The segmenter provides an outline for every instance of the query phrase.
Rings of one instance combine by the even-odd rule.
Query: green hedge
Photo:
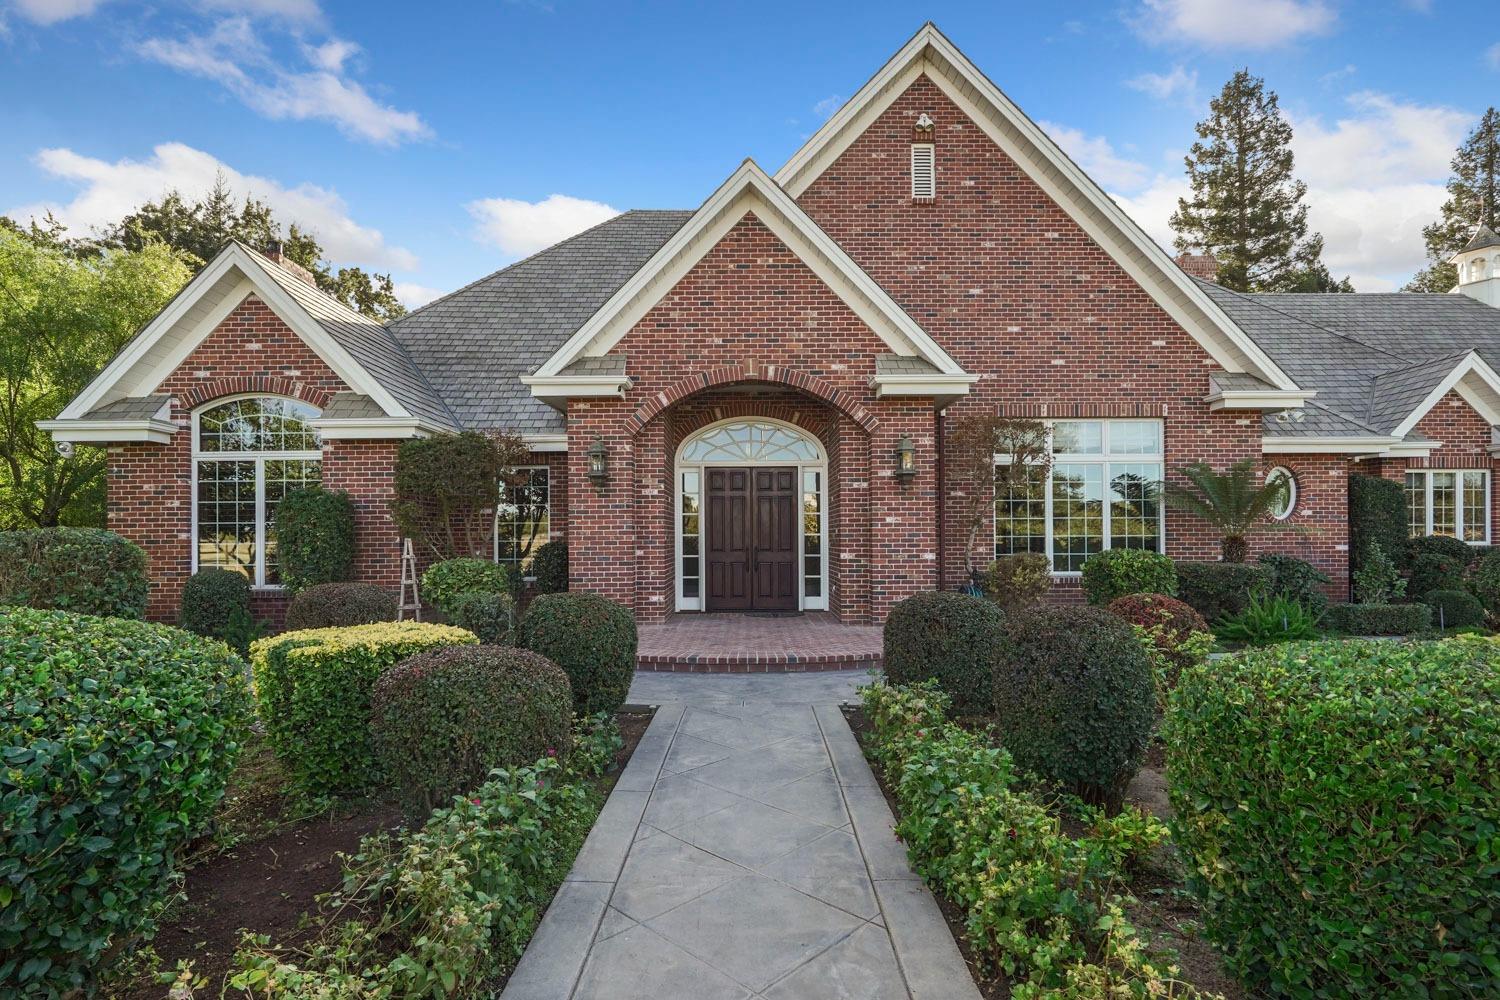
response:
[[[397,618],[397,603],[395,595],[385,588],[369,583],[340,582],[313,585],[292,598],[287,610],[285,624],[289,631],[342,627],[393,621]]]
[[[1488,614],[1500,617],[1500,549],[1489,549],[1480,556],[1471,567],[1467,581],[1467,587],[1479,600]]]
[[[532,602],[521,622],[519,644],[555,662],[566,672],[572,686],[575,709],[580,715],[615,711],[624,703],[635,669],[638,639],[636,624],[631,610],[588,591],[540,595]]]
[[[222,569],[205,569],[197,572],[185,582],[181,597],[179,623],[181,627],[195,634],[224,641],[241,656],[248,655],[248,644],[260,634],[260,628],[251,611],[249,581],[244,574]]]
[[[516,623],[515,602],[509,594],[478,591],[461,594],[456,600],[450,619],[451,623],[474,633],[484,645],[514,645]]]
[[[460,596],[472,592],[513,593],[518,589],[519,575],[515,567],[477,558],[457,558],[439,562],[428,568],[421,577],[421,597],[423,602],[434,607],[446,618],[451,617]]]
[[[372,738],[382,769],[408,801],[430,809],[479,785],[494,767],[518,767],[544,757],[566,757],[571,745],[572,695],[567,676],[559,667],[537,654],[511,647],[468,646],[441,649],[413,656],[382,673],[375,683],[371,705]]]
[[[1500,647],[1486,640],[1437,643],[1335,642],[1291,645],[1238,656],[1185,673],[1173,698],[1165,727],[1174,839],[1188,866],[1189,884],[1203,906],[1204,930],[1247,984],[1294,997],[1475,997],[1500,995],[1500,851],[1500,773],[1493,758],[1500,736]]]
[[[564,592],[568,590],[569,580],[569,565],[568,548],[566,542],[561,540],[553,540],[542,545],[536,552],[532,560],[530,570],[535,579],[535,585],[538,592],[543,594]]]
[[[931,679],[951,698],[956,709],[963,714],[988,712],[993,704],[993,671],[1003,643],[1005,616],[994,603],[979,597],[953,592],[923,592],[897,603],[889,614],[883,630],[884,672],[893,684],[909,684]]]
[[[244,663],[223,645],[168,626],[27,609],[0,610],[0,865],[0,996],[55,997],[76,990],[89,995],[108,962],[152,929],[156,916],[177,889],[172,875],[180,850],[202,830],[219,802],[250,722],[250,699]]]
[[[1321,615],[1328,603],[1326,588],[1331,582],[1330,578],[1307,561],[1283,554],[1269,553],[1259,557],[1258,562],[1268,573],[1267,584],[1268,592],[1273,596],[1279,596],[1301,605],[1315,615]]]
[[[1349,513],[1351,570],[1359,570],[1372,542],[1393,559],[1399,559],[1405,550],[1409,535],[1408,515],[1403,485],[1397,481],[1357,474],[1349,476]]]
[[[1482,604],[1475,596],[1464,590],[1434,590],[1424,595],[1421,602],[1431,608],[1431,626],[1447,629],[1467,628],[1480,625],[1484,622],[1485,614]]]
[[[296,593],[315,585],[352,580],[355,567],[355,507],[348,493],[328,490],[320,486],[309,486],[288,493],[276,507],[276,552],[282,581],[289,591]]]
[[[1102,606],[1119,597],[1136,593],[1157,593],[1175,597],[1178,593],[1179,579],[1172,560],[1164,554],[1137,549],[1110,549],[1088,557],[1082,566],[1081,584],[1090,604]]]
[[[148,595],[147,560],[143,549],[114,533],[103,529],[63,527],[0,532],[0,608],[7,605],[71,611],[76,613],[140,619],[144,614]]]
[[[1426,604],[1334,604],[1329,607],[1324,623],[1332,631],[1355,636],[1405,636],[1422,632],[1431,627],[1432,611]]]
[[[1178,597],[1197,611],[1211,624],[1244,611],[1249,607],[1251,595],[1270,588],[1272,580],[1272,573],[1264,566],[1240,563],[1208,562],[1186,562],[1177,564],[1179,586]]]
[[[259,715],[271,745],[295,785],[309,796],[357,792],[370,787],[378,774],[370,738],[370,700],[375,681],[384,670],[413,655],[442,647],[477,643],[473,633],[451,626],[407,621],[289,632],[254,642],[252,652]]]

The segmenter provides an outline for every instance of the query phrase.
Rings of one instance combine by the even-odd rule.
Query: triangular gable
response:
[[[1392,433],[1395,437],[1405,437],[1412,432],[1420,421],[1451,391],[1456,391],[1489,425],[1500,425],[1500,375],[1476,353],[1471,351],[1460,359],[1451,371],[1429,391],[1419,404],[1405,417]]]
[[[871,278],[753,161],[746,159],[678,232],[532,375],[523,379],[538,397],[552,398],[563,388],[574,394],[587,394],[588,386],[564,373],[579,358],[604,356],[699,261],[748,213],[756,217],[801,260],[896,354],[920,358],[932,365],[937,376],[961,393],[973,379]],[[616,380],[600,390],[614,391],[620,381]]]
[[[786,162],[774,177],[777,183],[796,199],[920,76],[924,74],[978,126],[1227,371],[1251,373],[1283,392],[1297,390],[1297,384],[1191,280],[1145,232],[1034,123],[955,47],[930,21]]]

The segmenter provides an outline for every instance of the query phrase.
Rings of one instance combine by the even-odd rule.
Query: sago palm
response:
[[[1285,479],[1278,478],[1270,482],[1258,482],[1254,460],[1247,459],[1236,463],[1224,472],[1217,472],[1205,462],[1197,462],[1178,470],[1187,483],[1170,482],[1164,485],[1163,494],[1168,505],[1203,518],[1220,533],[1222,557],[1225,562],[1242,563],[1248,552],[1247,535],[1256,525],[1265,521],[1285,502],[1288,487]]]

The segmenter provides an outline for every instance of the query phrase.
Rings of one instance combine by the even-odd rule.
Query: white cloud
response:
[[[1178,64],[1168,74],[1144,73],[1127,81],[1127,86],[1147,94],[1161,101],[1171,101],[1180,100],[1186,103],[1194,103],[1198,88],[1198,74],[1196,70],[1187,71],[1182,65]]]
[[[273,179],[238,172],[210,154],[181,143],[165,143],[154,147],[150,159],[108,162],[63,148],[43,149],[36,156],[36,164],[51,177],[79,186],[79,192],[67,203],[39,203],[13,208],[4,214],[21,221],[50,212],[75,231],[85,232],[94,227],[113,224],[146,201],[157,199],[170,190],[179,190],[185,197],[196,198],[209,191],[220,172],[237,196],[251,196],[268,203],[283,224],[294,222],[316,235],[331,261],[411,271],[418,261],[409,250],[388,245],[380,231],[354,222],[343,200],[333,191],[306,182],[290,188]]]
[[[619,210],[600,202],[553,193],[539,202],[527,202],[519,199],[493,198],[476,200],[465,206],[477,222],[476,237],[481,242],[495,246],[507,255],[520,257],[534,253],[619,214]]]
[[[1110,191],[1111,198],[1160,245],[1175,257],[1173,242],[1175,234],[1168,224],[1169,219],[1178,206],[1178,200],[1191,194],[1185,175],[1170,176],[1165,174],[1156,174],[1147,185],[1131,194]]]
[[[1150,41],[1186,43],[1216,48],[1273,48],[1307,36],[1320,35],[1331,29],[1336,19],[1336,12],[1329,0],[1144,0],[1133,23],[1138,31]]]
[[[302,47],[309,68],[294,70],[281,65],[263,43],[249,19],[241,17],[220,21],[209,33],[176,39],[152,38],[136,46],[140,55],[169,67],[219,83],[255,111],[273,120],[322,120],[331,122],[348,135],[384,146],[429,136],[431,131],[416,112],[402,111],[374,100],[361,84],[343,75],[343,64],[358,46],[336,38],[317,47]]]
[[[825,120],[832,116],[845,102],[846,98],[840,95],[832,95],[817,102],[812,109],[819,120]]]
[[[409,309],[415,309],[445,294],[443,290],[410,282],[395,282],[394,287],[395,296]]]
[[[45,26],[92,14],[105,0],[12,0],[11,7],[20,17],[34,24]]]
[[[1040,125],[1087,174],[1104,187],[1134,190],[1146,183],[1151,173],[1143,164],[1119,155],[1106,138],[1086,135],[1080,130],[1046,121],[1039,121]]]
[[[316,0],[198,0],[198,6],[204,9],[225,14],[264,18],[298,24],[315,24],[323,22],[324,14]]]

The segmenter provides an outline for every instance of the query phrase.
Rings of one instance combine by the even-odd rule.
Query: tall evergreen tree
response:
[[[1439,220],[1423,228],[1423,235],[1430,264],[1409,281],[1404,290],[1423,292],[1448,292],[1458,283],[1456,269],[1447,260],[1465,245],[1478,223],[1494,229],[1497,221],[1497,202],[1500,198],[1500,112],[1490,106],[1457,150],[1451,163],[1452,174],[1446,185],[1448,196],[1442,207]]]
[[[1207,250],[1219,261],[1218,283],[1239,291],[1353,291],[1347,278],[1336,282],[1322,262],[1323,236],[1308,233],[1305,184],[1293,177],[1292,128],[1280,111],[1276,94],[1265,89],[1264,80],[1240,69],[1211,102],[1209,116],[1195,126],[1198,137],[1185,161],[1193,196],[1181,199],[1170,221],[1178,250]]]

